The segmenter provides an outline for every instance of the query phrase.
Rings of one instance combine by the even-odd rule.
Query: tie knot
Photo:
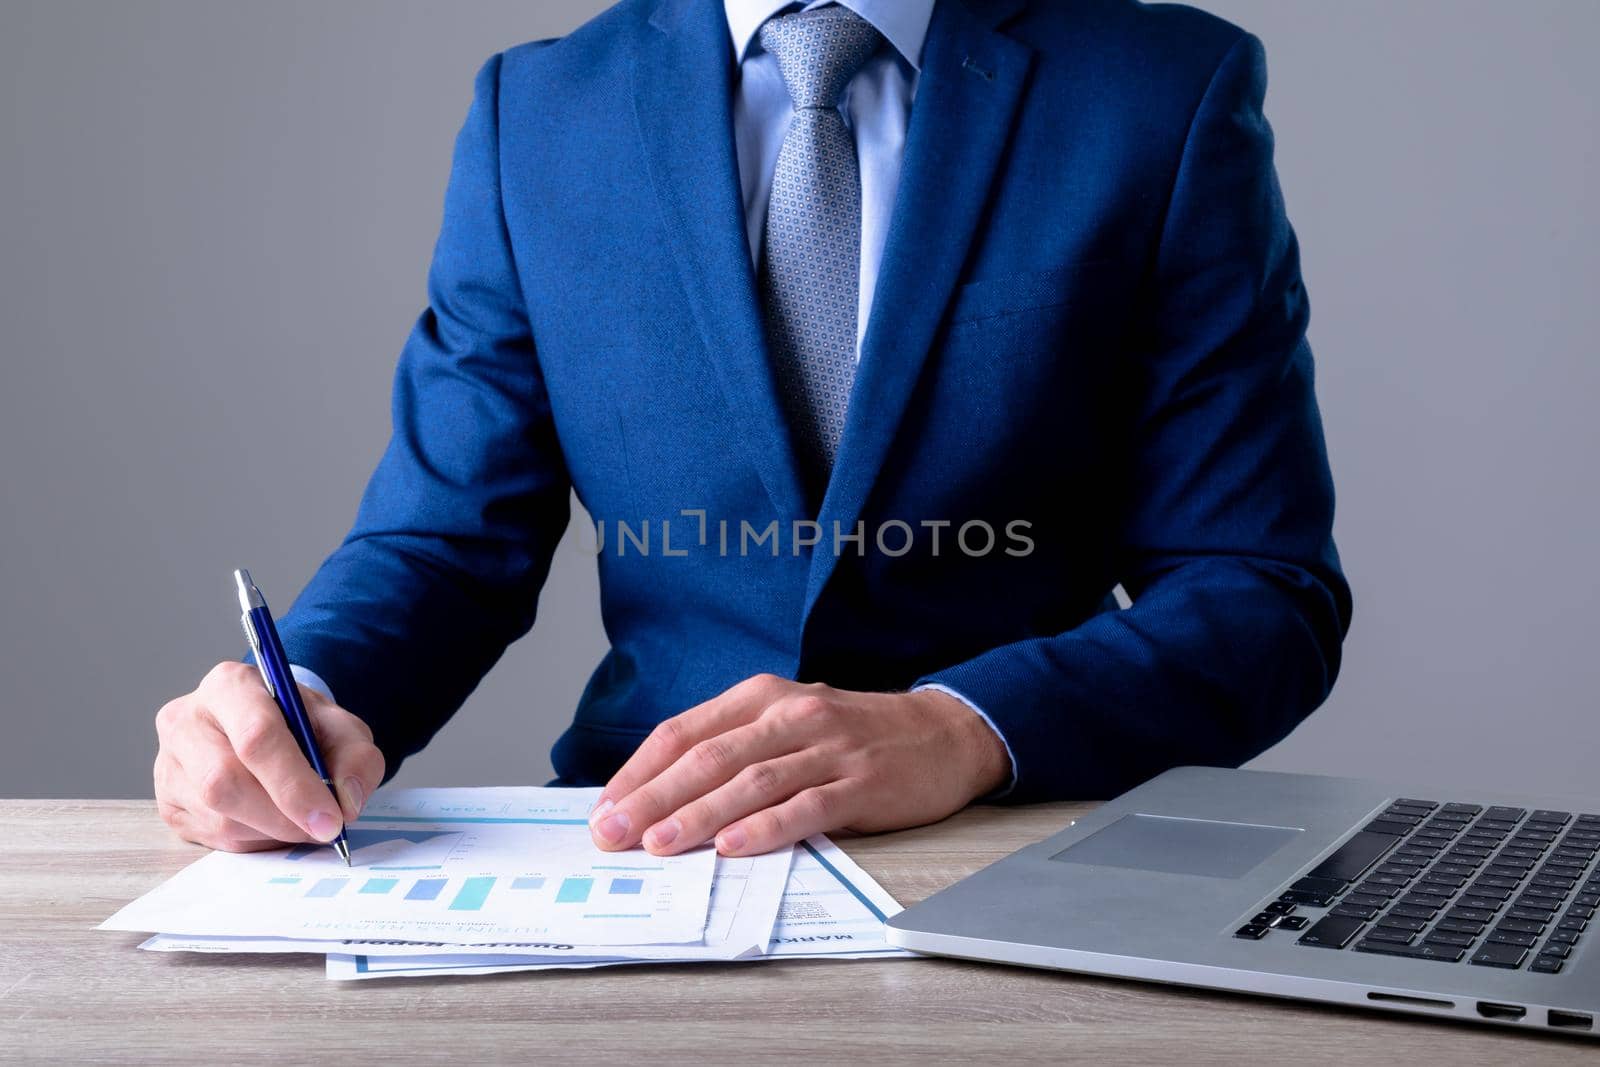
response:
[[[831,108],[837,105],[846,85],[881,43],[882,37],[872,25],[846,7],[830,5],[769,20],[761,27],[759,35],[762,47],[775,56],[796,109]]]

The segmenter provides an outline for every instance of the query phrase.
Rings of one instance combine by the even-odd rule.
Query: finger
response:
[[[715,838],[718,851],[725,856],[755,855],[790,846],[815,834],[829,832],[851,822],[862,784],[856,779],[843,779],[804,789],[783,803],[748,816],[723,830]]]
[[[662,851],[672,844],[679,826],[668,817],[679,808],[727,783],[745,767],[799,750],[804,742],[785,730],[783,725],[772,719],[760,718],[756,721],[701,740],[660,773],[617,801],[611,815],[595,826],[598,846],[607,849],[625,849],[639,843],[648,829],[654,835],[648,847]],[[607,835],[615,820],[620,820],[629,828],[620,835]]]
[[[184,840],[216,849],[232,852],[249,852],[280,848],[283,842],[262,838],[247,826],[218,816],[210,816],[174,806],[168,806],[163,811],[163,817]]]
[[[371,730],[365,722],[349,712],[324,700],[314,698],[306,705],[329,773],[335,785],[345,821],[353,821],[358,817],[367,800],[382,782],[386,767],[385,758],[373,742]]]
[[[694,745],[705,739],[752,720],[785,688],[794,684],[771,675],[758,675],[739,683],[723,693],[659,724],[605,786],[590,817],[591,826],[597,831],[597,841],[619,838],[628,832],[630,826],[609,821],[615,817],[607,814],[618,802],[671,765]],[[612,833],[603,833],[602,827],[610,829]]]
[[[647,830],[642,840],[646,850],[657,855],[676,854],[710,841],[718,831],[744,817],[786,801],[802,790],[829,781],[832,771],[831,762],[824,752],[814,746],[776,758],[750,763],[724,784],[678,808],[671,816]]]
[[[307,833],[281,812],[260,783],[239,760],[227,738],[210,718],[195,716],[182,730],[174,731],[166,738],[170,758],[179,771],[169,786],[170,799],[192,813],[214,813],[253,828],[255,837],[286,842],[307,841]]]
[[[331,841],[343,827],[339,803],[313,770],[288,727],[279,708],[262,688],[248,684],[247,675],[234,675],[210,709],[211,716],[224,733],[241,763],[259,782],[279,810],[313,839],[323,842]]]

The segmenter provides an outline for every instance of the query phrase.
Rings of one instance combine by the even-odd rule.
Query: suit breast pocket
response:
[[[1004,324],[1017,317],[1080,304],[1087,297],[1094,298],[1130,275],[1125,264],[1111,258],[1079,261],[1044,270],[1008,274],[976,279],[959,287],[952,300],[948,323],[953,332]]]

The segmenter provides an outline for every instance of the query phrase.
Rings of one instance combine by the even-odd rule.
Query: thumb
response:
[[[346,823],[355,820],[383,779],[387,761],[373,742],[370,728],[357,716],[327,701],[316,701],[307,708],[317,734],[325,762]]]

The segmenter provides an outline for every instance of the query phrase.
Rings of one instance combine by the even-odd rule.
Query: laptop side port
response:
[[[1592,1014],[1580,1012],[1563,1011],[1552,1009],[1548,1012],[1547,1022],[1550,1027],[1561,1029],[1592,1030],[1594,1026],[1594,1020]]]
[[[1522,1006],[1492,1002],[1478,1001],[1476,1005],[1477,1011],[1480,1016],[1490,1019],[1510,1021],[1522,1019],[1526,1014],[1526,1008]]]
[[[1455,1006],[1453,1001],[1447,1000],[1378,992],[1368,992],[1367,997],[1370,1001],[1445,1010],[1453,1010]]]

